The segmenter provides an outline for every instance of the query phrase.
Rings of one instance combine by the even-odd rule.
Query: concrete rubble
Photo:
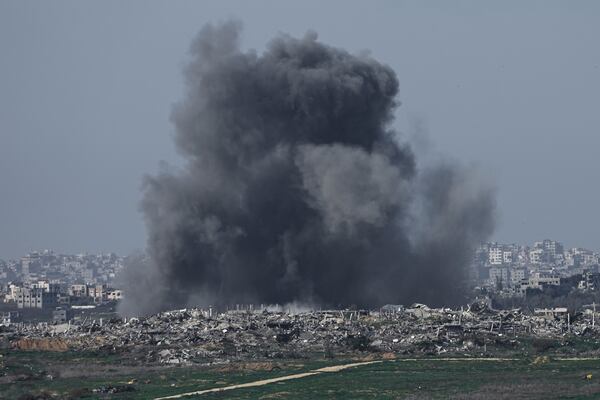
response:
[[[483,303],[474,303],[464,309],[432,308],[418,303],[408,308],[400,306],[387,306],[377,311],[330,310],[296,313],[261,311],[231,311],[210,316],[204,309],[187,309],[165,312],[147,317],[125,319],[117,318],[102,322],[91,320],[66,325],[20,324],[2,328],[0,336],[14,348],[26,350],[91,351],[130,353],[134,359],[143,362],[177,365],[195,363],[227,362],[237,360],[290,358],[302,358],[317,354],[328,356],[369,351],[404,355],[473,354],[480,355],[492,348],[518,348],[524,341],[543,338],[562,339],[574,336],[600,337],[600,331],[589,314],[581,314],[570,318],[529,315],[519,310],[492,310]]]

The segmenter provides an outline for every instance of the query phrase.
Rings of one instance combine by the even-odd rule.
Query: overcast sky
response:
[[[598,158],[600,139],[600,1],[533,2],[373,1],[214,1],[0,1],[0,258],[14,258],[34,249],[52,248],[61,252],[114,251],[123,254],[144,247],[144,225],[138,208],[142,175],[156,172],[161,159],[175,165],[182,163],[174,149],[169,115],[172,104],[182,97],[182,70],[190,40],[205,23],[237,18],[244,22],[243,48],[261,50],[272,37],[282,32],[299,37],[312,28],[323,42],[355,52],[369,49],[375,58],[392,66],[399,76],[401,105],[394,124],[405,139],[412,136],[418,124],[427,133],[427,151],[478,166],[498,187],[498,225],[494,240],[526,244],[547,237],[564,241],[569,246],[584,246],[600,250],[600,169]]]

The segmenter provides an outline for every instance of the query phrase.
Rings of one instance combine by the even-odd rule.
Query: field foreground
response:
[[[476,302],[464,310],[434,309],[421,305],[387,311],[326,310],[295,314],[281,311],[234,311],[212,315],[201,309],[175,310],[141,318],[97,320],[91,318],[71,324],[17,324],[4,328],[0,334],[0,399],[158,399],[162,398],[237,399],[277,399],[454,398],[463,399],[600,398],[600,327],[584,313],[565,320],[530,315],[517,310],[493,310]]]
[[[148,399],[174,396],[202,391],[207,393],[178,397],[188,399],[310,399],[320,398],[361,399],[368,398],[389,399],[408,398],[412,399],[449,398],[463,399],[600,398],[600,359],[541,356],[530,358],[442,358],[397,358],[368,356],[363,358],[327,360],[288,360],[230,363],[207,366],[147,366],[131,364],[115,355],[88,353],[2,350],[2,375],[0,379],[0,399],[103,399]],[[208,391],[212,389],[255,382],[269,380],[263,385],[248,385],[225,391]],[[300,375],[294,379],[278,379],[291,375]],[[354,364],[348,367],[324,368]]]

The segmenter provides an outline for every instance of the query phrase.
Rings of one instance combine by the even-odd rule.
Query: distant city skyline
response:
[[[498,189],[498,226],[491,240],[506,243],[529,243],[549,237],[566,245],[600,250],[600,188],[597,183],[600,115],[597,111],[600,88],[600,53],[596,52],[600,3],[592,2],[412,2],[383,1],[367,8],[367,2],[260,2],[260,6],[245,1],[170,2],[146,1],[85,3],[74,1],[37,2],[5,1],[0,4],[0,131],[0,259],[17,258],[33,250],[47,248],[67,253],[114,252],[123,255],[145,247],[144,219],[138,211],[142,176],[156,172],[162,159],[175,167],[181,163],[172,143],[173,128],[168,120],[172,104],[183,98],[182,69],[191,40],[204,24],[238,17],[244,24],[242,47],[261,51],[272,36],[280,32],[302,37],[307,30],[316,30],[321,41],[356,53],[366,49],[395,70],[401,86],[395,124],[401,140],[410,140],[422,159],[443,157],[477,167]]]
[[[33,253],[43,254],[47,252],[59,255],[90,255],[113,254],[122,257],[130,255],[129,253],[123,254],[113,251],[97,251],[91,250],[69,251],[65,251],[61,249],[47,248],[36,248],[27,251],[15,257],[5,257],[0,253],[0,260],[5,261],[17,260]],[[508,246],[513,245],[533,248],[536,243],[541,243],[545,241],[552,241],[561,244],[565,250],[579,248],[588,250],[599,253],[600,249],[582,246],[577,244],[568,244],[558,239],[545,237],[529,242],[524,242],[506,241],[506,242],[491,240],[493,241],[482,242],[481,246],[496,244],[499,246]]]

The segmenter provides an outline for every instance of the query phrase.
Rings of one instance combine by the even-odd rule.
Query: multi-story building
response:
[[[542,243],[542,248],[546,254],[549,261],[553,262],[559,254],[562,255],[563,253],[563,245],[559,242],[553,240],[545,239]]]
[[[0,325],[8,326],[14,323],[22,322],[22,318],[19,312],[15,311],[9,311],[7,312],[0,313]]]
[[[70,296],[77,297],[84,297],[88,295],[87,289],[87,285],[83,284],[73,284],[69,286],[68,293]]]
[[[529,278],[525,280],[521,281],[520,288],[520,293],[523,294],[525,293],[527,289],[543,289],[544,286],[548,285],[552,285],[556,286],[560,285],[560,277],[556,275],[551,274],[539,273],[540,272],[531,274]]]
[[[38,309],[55,307],[57,303],[57,297],[55,293],[46,292],[42,289],[38,288],[20,288],[17,295],[17,304],[18,308],[40,308]]]
[[[572,267],[586,267],[600,263],[600,256],[596,253],[590,250],[582,248],[571,248],[564,254],[565,258],[565,262],[567,266]]]
[[[94,299],[94,302],[99,303],[101,303],[107,300],[107,296],[106,285],[94,285],[96,286],[92,286],[88,287],[88,296]]]
[[[509,249],[504,249],[502,253],[503,264],[512,264],[513,262],[513,251],[512,251]]]
[[[39,280],[39,281],[30,285],[31,288],[38,288],[43,290],[48,293],[58,294],[62,292],[63,288],[61,284],[53,282],[49,282],[45,280]]]
[[[511,268],[510,273],[510,278],[511,286],[514,287],[519,287],[521,282],[526,279],[528,278],[528,270],[525,268],[518,267],[516,268]]]
[[[545,261],[544,254],[544,250],[541,248],[534,248],[529,251],[529,260],[531,264],[540,264]]]
[[[582,274],[582,278],[578,284],[578,289],[581,290],[585,291],[590,290],[595,290],[596,288],[595,282],[597,281],[598,275],[590,272],[585,272]]]
[[[490,247],[488,253],[488,261],[490,265],[499,265],[503,264],[503,250],[501,246],[499,246],[495,245],[495,246]]]
[[[491,265],[495,265],[512,264],[514,260],[514,255],[516,252],[516,245],[506,245],[494,243],[487,244],[487,262]]]
[[[510,281],[510,271],[509,267],[505,266],[494,266],[489,269],[489,282],[488,280],[489,286],[506,288],[510,286],[511,282]]]

